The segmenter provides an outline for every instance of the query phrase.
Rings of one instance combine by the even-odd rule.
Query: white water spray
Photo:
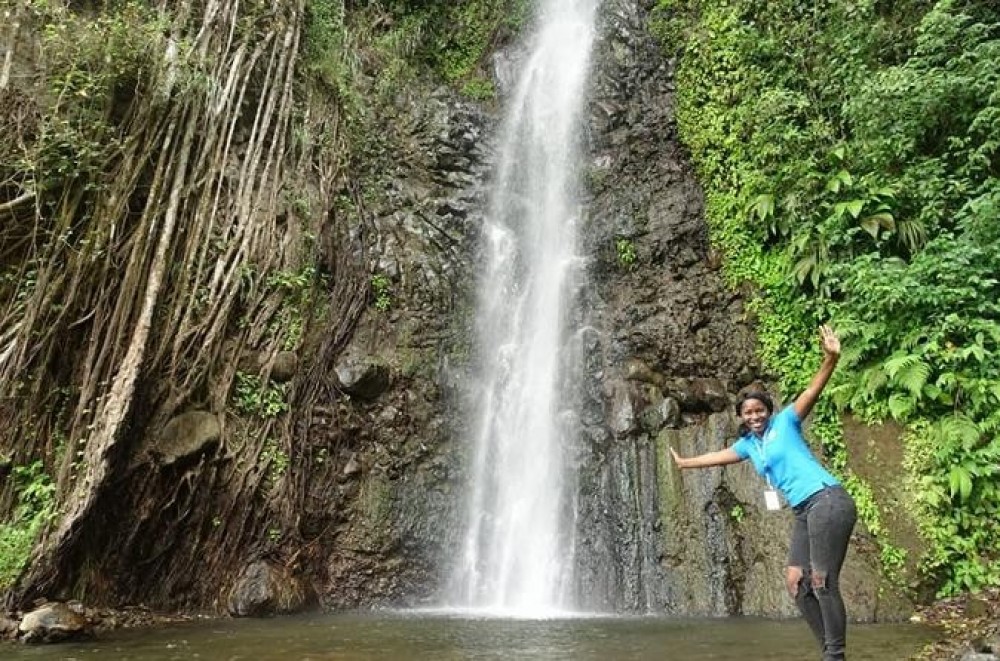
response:
[[[453,598],[454,605],[521,617],[547,616],[573,608],[569,601],[574,551],[575,477],[565,457],[567,442],[560,433],[560,410],[565,407],[566,320],[577,266],[575,227],[580,215],[578,196],[579,137],[593,40],[596,0],[543,0],[538,27],[507,112],[502,149],[486,231],[485,261],[478,315],[483,360],[479,398],[479,429],[474,450],[466,536],[457,568]]]

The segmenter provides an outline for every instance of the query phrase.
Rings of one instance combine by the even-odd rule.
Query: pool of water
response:
[[[649,617],[605,617],[535,620],[519,620],[433,614],[378,614],[303,615],[262,620],[211,620],[153,629],[114,632],[90,642],[42,646],[0,645],[0,657],[8,661],[135,661],[360,661],[397,659],[437,661],[480,660],[554,660],[593,661],[621,660],[814,661],[819,657],[804,622],[749,619],[683,620]],[[909,658],[935,637],[933,631],[913,624],[855,626],[849,630],[849,659],[881,661]]]

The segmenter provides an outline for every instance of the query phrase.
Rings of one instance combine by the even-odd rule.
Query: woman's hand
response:
[[[824,354],[824,358],[817,372],[806,389],[797,397],[794,403],[794,409],[797,416],[802,421],[808,416],[835,369],[840,357],[841,347],[839,338],[829,325],[820,326],[821,347]]]
[[[820,325],[821,345],[823,352],[828,356],[832,356],[839,357],[841,350],[841,346],[839,338],[829,325]]]
[[[674,461],[678,467],[682,469],[686,467],[686,461],[684,457],[679,456],[675,450],[670,446],[670,451]]]
[[[726,448],[718,451],[701,454],[693,457],[682,457],[670,446],[670,451],[674,460],[678,467],[682,469],[693,468],[700,468],[726,465],[741,462],[743,459],[730,448]]]

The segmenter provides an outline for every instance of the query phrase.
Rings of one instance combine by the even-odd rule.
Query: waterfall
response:
[[[595,35],[596,0],[543,0],[538,15],[538,24],[507,107],[501,149],[484,236],[484,249],[478,318],[481,361],[477,397],[478,426],[471,461],[466,534],[454,578],[452,599],[456,605],[521,617],[541,616],[571,609],[576,481],[568,454],[572,441],[562,420],[570,418],[572,378],[567,319],[580,260],[576,252],[576,227],[580,221],[579,178],[581,118],[585,103],[590,54]]]

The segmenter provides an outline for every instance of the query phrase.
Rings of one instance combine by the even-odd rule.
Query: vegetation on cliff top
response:
[[[836,404],[868,420],[894,419],[908,427],[905,443],[910,492],[929,551],[921,561],[922,577],[943,595],[1000,584],[1000,323],[1000,47],[1000,10],[994,3],[954,0],[898,2],[660,0],[655,20],[666,48],[679,56],[677,122],[706,190],[707,214],[715,243],[723,249],[731,283],[751,282],[760,294],[754,304],[764,359],[788,393],[800,389],[813,369],[806,348],[818,322],[831,319],[843,336],[846,351],[832,391]],[[861,481],[851,477],[833,407],[820,411],[816,429],[837,468],[847,475],[872,532],[880,533],[879,511]],[[889,565],[902,559],[891,545],[882,545]]]

